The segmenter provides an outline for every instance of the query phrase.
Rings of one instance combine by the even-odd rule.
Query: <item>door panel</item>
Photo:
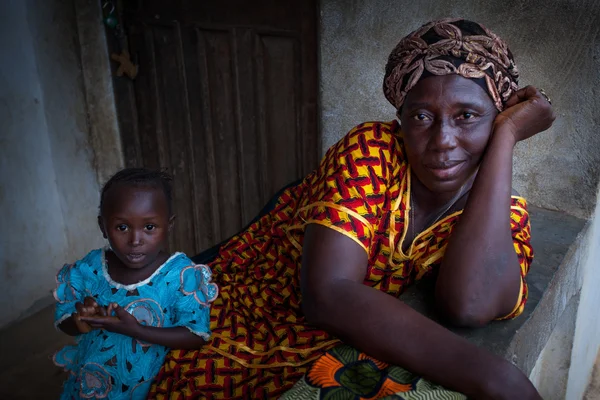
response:
[[[180,0],[176,2],[148,1],[124,2],[128,44],[133,59],[139,66],[139,74],[133,82],[125,78],[114,80],[126,165],[152,168],[165,168],[175,176],[174,205],[177,218],[170,249],[194,254],[232,235],[253,218],[272,194],[285,185],[307,174],[317,165],[319,136],[317,121],[316,4],[311,1],[282,2],[271,0],[252,1],[230,0],[197,2]]]

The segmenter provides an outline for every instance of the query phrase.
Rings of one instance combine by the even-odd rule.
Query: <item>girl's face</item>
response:
[[[168,204],[165,194],[161,189],[149,187],[134,187],[122,185],[116,185],[108,190],[105,194],[103,209],[98,219],[100,228],[107,239],[114,253],[126,268],[139,269],[150,267],[158,267],[157,263],[164,260],[163,254],[167,244],[168,234],[172,226],[174,218],[170,216]]]
[[[497,111],[489,95],[473,81],[456,75],[430,77],[423,79],[409,91],[400,116],[407,158],[413,171],[421,183],[434,193],[457,191],[463,184],[477,169],[491,134]]]

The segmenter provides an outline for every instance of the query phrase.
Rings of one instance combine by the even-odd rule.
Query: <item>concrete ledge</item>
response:
[[[532,243],[535,253],[535,258],[528,276],[529,298],[524,313],[514,320],[494,322],[481,329],[451,329],[475,344],[504,357],[520,368],[526,375],[530,374],[541,352],[570,300],[579,293],[582,282],[579,265],[586,246],[584,238],[588,228],[586,221],[563,213],[530,207],[530,215],[532,227]],[[433,297],[434,281],[423,281],[412,287],[402,295],[401,299],[418,311],[435,320],[440,320],[434,311]]]

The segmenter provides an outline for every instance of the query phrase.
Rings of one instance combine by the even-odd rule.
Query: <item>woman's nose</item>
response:
[[[452,149],[457,146],[457,132],[455,127],[447,121],[439,121],[431,128],[433,129],[432,136],[432,142],[434,150],[443,151]]]

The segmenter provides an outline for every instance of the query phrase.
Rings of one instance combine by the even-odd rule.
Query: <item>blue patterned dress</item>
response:
[[[175,253],[147,279],[136,284],[124,285],[113,281],[108,274],[104,249],[92,251],[81,260],[73,264],[64,266],[57,275],[57,288],[54,293],[57,302],[55,316],[56,326],[76,312],[75,304],[88,296],[94,297],[100,306],[106,306],[111,303],[117,303],[134,316],[141,324],[156,327],[168,327],[183,326],[204,339],[210,338],[210,304],[218,294],[217,286],[211,282],[211,272],[208,266],[194,264],[187,256],[181,253]],[[160,368],[169,349],[163,346],[148,343],[123,335],[102,330],[93,330],[89,333],[78,335],[74,346],[67,346],[55,354],[53,362],[69,371],[70,375],[65,383],[61,399],[99,398],[114,399],[146,399],[152,380]]]

